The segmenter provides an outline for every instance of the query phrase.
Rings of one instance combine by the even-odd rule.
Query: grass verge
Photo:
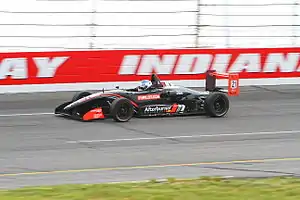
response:
[[[68,185],[27,188],[14,190],[0,191],[0,200],[19,200],[23,199],[34,200],[253,200],[300,200],[300,179],[292,178],[275,177],[277,178],[255,179],[233,179],[211,178],[203,178],[188,180],[183,180],[169,179],[165,182],[156,182],[154,179],[148,182],[138,183],[106,184],[100,184]]]

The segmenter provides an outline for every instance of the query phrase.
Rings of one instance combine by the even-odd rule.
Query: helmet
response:
[[[152,82],[148,80],[142,80],[140,83],[140,84],[139,88],[143,90],[145,90],[149,88],[150,86],[151,88]]]

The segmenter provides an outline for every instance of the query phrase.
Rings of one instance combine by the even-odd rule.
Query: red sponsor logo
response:
[[[88,120],[101,119],[105,118],[103,112],[102,113],[102,108],[96,108],[92,110],[91,110],[88,112],[83,116],[83,120],[88,121]]]
[[[147,95],[139,95],[138,98],[139,101],[148,100],[153,100],[160,99],[160,95],[158,94],[149,94]]]

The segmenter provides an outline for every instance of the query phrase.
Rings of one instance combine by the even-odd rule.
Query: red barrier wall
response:
[[[41,84],[68,83],[114,82],[119,82],[136,81],[147,78],[153,72],[159,74],[162,79],[171,80],[196,80],[203,79],[205,71],[209,69],[215,69],[219,72],[240,72],[240,78],[245,79],[292,77],[299,77],[300,73],[300,48],[267,48],[263,49],[179,49],[145,50],[117,50],[61,52],[41,52],[19,53],[0,53],[0,85]]]

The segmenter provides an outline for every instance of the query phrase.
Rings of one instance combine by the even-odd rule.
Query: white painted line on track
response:
[[[68,143],[75,144],[78,143],[92,143],[111,142],[115,142],[130,141],[134,141],[153,140],[174,139],[194,138],[211,137],[219,137],[234,136],[238,136],[257,135],[268,135],[285,134],[300,133],[300,130],[291,130],[289,131],[279,131],[259,132],[254,132],[234,133],[218,133],[214,134],[196,135],[189,135],[173,136],[159,137],[131,138],[117,139],[97,140],[85,140],[69,141],[65,142]]]
[[[12,114],[0,114],[0,117],[12,117],[27,116],[34,116],[49,115],[54,115],[54,113],[14,113]]]

